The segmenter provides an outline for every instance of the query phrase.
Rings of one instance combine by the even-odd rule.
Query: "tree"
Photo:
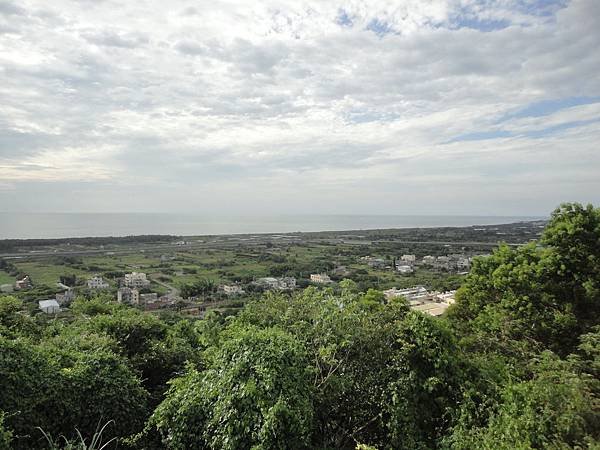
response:
[[[574,372],[571,363],[560,360],[550,352],[544,352],[534,361],[532,377],[528,380],[511,382],[503,390],[501,398],[486,426],[476,428],[469,423],[460,423],[446,442],[448,446],[454,449],[470,449],[474,448],[489,449],[588,448],[597,448],[600,429],[600,419],[598,389],[598,380],[584,374]]]
[[[542,236],[541,245],[534,243],[514,249],[505,245],[500,247],[489,257],[476,259],[469,275],[457,294],[457,304],[449,310],[449,315],[457,330],[465,337],[470,336],[475,345],[493,344],[494,339],[505,351],[512,352],[515,342],[519,348],[525,344],[530,352],[542,348],[548,348],[564,356],[573,351],[577,345],[577,337],[599,323],[600,313],[600,211],[589,206],[585,208],[577,204],[566,204],[556,210]]]
[[[10,450],[11,446],[12,436],[12,432],[4,427],[4,413],[0,410],[0,450]]]
[[[56,436],[62,434],[68,438],[74,437],[77,429],[85,436],[92,435],[101,420],[115,420],[115,425],[112,430],[117,437],[124,437],[140,429],[147,414],[146,405],[147,394],[141,386],[141,382],[124,359],[110,350],[110,343],[105,337],[88,334],[76,339],[64,339],[60,336],[37,344],[22,338],[12,340],[0,337],[0,410],[7,412],[6,423],[14,432],[14,449],[40,448],[40,439],[44,438],[35,428],[40,427]]]
[[[209,448],[214,449],[236,449],[240,448],[269,449],[294,449],[309,448],[312,418],[312,390],[305,351],[291,335],[277,329],[236,328],[229,331],[229,336],[215,352],[214,359],[209,369],[203,374],[190,366],[185,376],[174,381],[165,400],[156,410],[150,422],[160,431],[166,447],[174,449]]]

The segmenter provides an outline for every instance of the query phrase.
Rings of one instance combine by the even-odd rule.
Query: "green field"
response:
[[[0,271],[0,285],[3,284],[12,284],[15,282],[15,278],[11,276],[7,273],[3,271]]]
[[[23,262],[15,263],[15,266],[22,272],[28,274],[31,278],[34,284],[41,284],[49,286],[55,286],[61,275],[68,275],[73,274],[84,277],[88,275],[87,272],[71,267],[53,263],[48,261],[35,261],[31,262]]]

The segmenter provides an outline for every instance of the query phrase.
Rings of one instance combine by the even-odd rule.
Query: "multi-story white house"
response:
[[[87,284],[88,288],[93,289],[105,289],[109,287],[109,285],[106,281],[105,282],[101,276],[95,276],[87,280]]]
[[[221,288],[224,294],[229,296],[232,295],[241,295],[245,293],[245,292],[241,286],[237,285],[233,284],[235,285],[222,285]]]
[[[310,277],[310,281],[315,283],[326,284],[331,283],[332,281],[330,277],[326,274],[311,274]]]
[[[433,256],[429,255],[422,257],[422,264],[425,265],[433,266],[436,262],[436,258]]]
[[[124,279],[124,286],[131,288],[143,288],[149,286],[151,282],[147,278],[145,273],[134,272],[127,274],[125,274]]]
[[[406,254],[401,256],[401,262],[405,265],[414,265],[416,262],[416,256],[413,254]]]
[[[120,303],[125,303],[136,304],[136,305],[140,303],[140,295],[138,290],[134,288],[122,287],[117,290],[117,301]]]

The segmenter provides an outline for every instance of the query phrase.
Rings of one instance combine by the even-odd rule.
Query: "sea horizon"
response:
[[[339,231],[412,228],[461,227],[483,225],[495,225],[548,219],[543,216],[442,215],[426,215],[326,214],[231,215],[219,214],[212,215],[165,213],[123,213],[31,212],[0,212],[0,239],[43,239],[145,235],[164,235],[187,236],[275,233]]]

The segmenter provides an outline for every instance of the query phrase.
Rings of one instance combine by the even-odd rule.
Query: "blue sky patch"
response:
[[[545,100],[529,104],[523,108],[512,113],[509,113],[500,118],[497,123],[503,122],[507,120],[528,117],[540,117],[549,115],[566,108],[583,105],[596,103],[600,102],[600,97],[568,97],[566,98]]]
[[[353,26],[353,22],[351,18],[348,14],[344,9],[338,9],[338,14],[335,21],[338,24],[345,27],[351,27]]]
[[[504,130],[498,130],[475,132],[463,134],[456,137],[444,143],[446,144],[467,141],[476,141],[497,139],[515,137],[523,137],[533,139],[538,139],[557,134],[563,131],[600,122],[600,118],[595,119],[567,122],[536,130],[521,132],[515,132]]]
[[[456,28],[467,28],[474,29],[485,32],[489,32],[506,28],[510,25],[510,22],[506,20],[483,20],[476,18],[471,18],[461,17],[457,19],[456,24],[455,23]]]
[[[451,143],[465,141],[474,141],[496,139],[500,138],[504,138],[513,136],[510,132],[503,130],[496,130],[492,131],[486,131],[467,133],[456,137],[444,143]]]
[[[375,33],[380,37],[382,37],[390,33],[394,33],[394,31],[387,22],[374,18],[376,19],[371,20],[367,26],[366,29]]]

